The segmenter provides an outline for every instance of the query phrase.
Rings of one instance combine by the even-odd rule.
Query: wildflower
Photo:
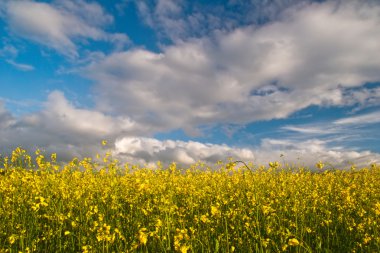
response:
[[[269,166],[274,169],[279,167],[280,166],[279,162],[275,161],[277,162],[269,162]]]
[[[139,235],[138,237],[141,244],[146,245],[148,238],[148,234],[144,232],[148,231],[147,230],[146,228],[141,228],[139,231]]]
[[[375,204],[375,209],[374,207],[375,213],[376,215],[380,215],[380,202]]]
[[[87,253],[91,252],[92,246],[88,245],[84,245],[86,246],[82,246],[82,251],[83,253]]]
[[[296,238],[292,238],[288,240],[288,245],[292,246],[296,246],[300,244],[298,240]]]
[[[51,160],[52,162],[56,162],[57,156],[57,155],[58,154],[55,153],[51,154]]]
[[[71,234],[71,232],[69,231],[65,231],[64,234],[66,236]]]
[[[12,244],[10,245],[14,244],[17,238],[17,236],[13,234],[8,238],[10,244]]]
[[[206,215],[202,215],[201,217],[201,221],[204,223],[208,222],[208,219]]]
[[[320,161],[317,163],[316,162],[316,167],[319,169],[323,169],[325,165],[325,164]]]
[[[211,215],[214,216],[219,216],[220,214],[220,210],[215,206],[211,206]]]
[[[182,245],[180,248],[180,252],[183,253],[187,253],[190,248],[190,246],[186,245]]]

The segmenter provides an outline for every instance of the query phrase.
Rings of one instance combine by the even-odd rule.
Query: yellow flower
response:
[[[182,245],[180,248],[180,252],[183,253],[187,253],[190,248],[190,246],[186,245]]]
[[[295,238],[291,238],[290,240],[289,238],[288,245],[292,246],[296,246],[300,244],[298,240]]]
[[[317,163],[316,162],[316,167],[319,169],[323,169],[325,165],[320,161]]]
[[[14,244],[17,238],[17,236],[13,234],[8,238],[10,244],[12,244],[10,245]]]
[[[208,219],[206,215],[202,215],[201,217],[201,221],[204,223],[205,223],[209,220]]]
[[[146,245],[148,239],[148,235],[149,234],[145,233],[147,229],[145,228],[143,228],[139,230],[139,240],[141,244]]]
[[[274,169],[279,167],[280,166],[279,162],[275,161],[277,162],[269,162],[269,166],[272,168],[274,168]]]
[[[51,154],[51,160],[52,162],[56,162],[57,156],[57,155],[58,154],[55,153]]]
[[[69,231],[65,231],[64,234],[66,236],[71,234],[71,232]]]
[[[219,216],[220,214],[220,213],[219,209],[215,206],[211,206],[211,212],[212,216]]]

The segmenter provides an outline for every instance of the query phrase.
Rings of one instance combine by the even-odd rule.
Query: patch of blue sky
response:
[[[259,147],[263,139],[291,139],[301,141],[305,141],[311,138],[320,138],[329,142],[333,146],[343,145],[345,148],[349,148],[357,150],[372,150],[379,151],[380,145],[377,140],[380,138],[378,131],[380,123],[370,124],[366,124],[364,121],[362,125],[341,133],[332,131],[326,131],[330,128],[334,128],[334,122],[339,119],[343,119],[352,116],[352,111],[355,106],[347,107],[329,107],[311,106],[294,113],[289,117],[282,119],[277,119],[253,122],[239,125],[233,124],[226,124],[214,126],[206,126],[200,128],[202,135],[190,137],[186,132],[180,129],[167,132],[157,133],[154,137],[161,140],[169,139],[187,141],[193,140],[194,141],[228,145],[239,147],[250,147],[252,148]],[[304,134],[292,131],[286,128],[289,126],[297,127],[301,129],[308,127],[313,127],[320,128],[321,133],[311,134]],[[363,114],[370,113],[376,111],[380,108],[375,107],[361,110]],[[326,132],[322,133],[325,128]]]
[[[121,33],[127,34],[131,40],[132,47],[142,47],[154,52],[159,52],[160,49],[157,43],[157,37],[154,30],[142,22],[142,21],[138,14],[138,11],[135,4],[130,3],[120,11],[114,12],[117,13],[115,22],[114,22],[112,30]]]

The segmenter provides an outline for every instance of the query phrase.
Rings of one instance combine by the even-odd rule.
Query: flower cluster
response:
[[[208,167],[200,162],[188,168],[180,168],[174,163],[167,168],[142,168],[135,165],[121,165],[110,156],[97,163],[88,158],[82,160],[74,159],[66,164],[58,165],[55,154],[47,158],[39,151],[33,159],[21,149],[16,149],[10,158],[5,157],[1,160],[0,189],[0,252],[237,252],[380,252],[380,166],[373,164],[366,168],[346,171],[340,170],[323,170],[323,162],[317,162],[318,171],[286,167],[277,162],[271,162],[269,166],[240,167],[233,163],[224,164],[218,163],[218,169]]]

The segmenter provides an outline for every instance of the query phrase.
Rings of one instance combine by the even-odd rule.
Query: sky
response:
[[[50,153],[56,152],[61,159],[90,156],[110,150],[115,158],[132,163],[151,164],[161,161],[168,163],[173,161],[185,165],[201,161],[212,163],[230,158],[261,164],[278,161],[299,165],[312,166],[320,160],[337,167],[347,167],[353,164],[366,165],[380,161],[380,2],[376,0],[313,1],[309,0],[274,0],[270,1],[248,0],[145,0],[94,1],[86,0],[24,0],[16,1],[0,0],[0,152],[4,154],[19,146],[32,151],[38,148]],[[107,147],[101,147],[101,140],[107,140]]]

